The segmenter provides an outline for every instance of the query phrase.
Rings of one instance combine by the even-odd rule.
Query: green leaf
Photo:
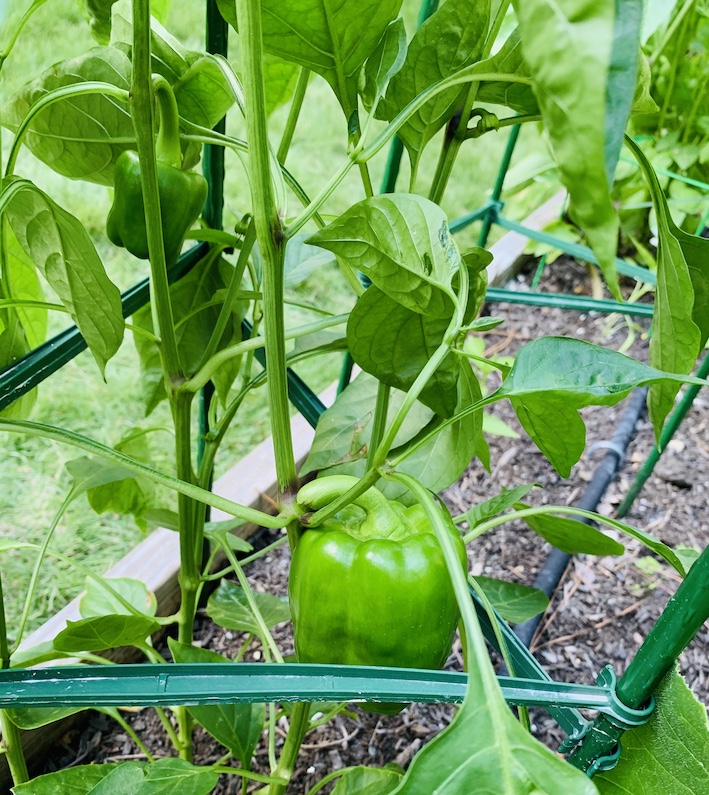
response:
[[[406,33],[403,20],[399,17],[389,25],[377,47],[367,60],[362,76],[362,84],[360,88],[360,92],[365,108],[370,109],[377,105],[388,83],[402,68],[406,56],[407,48]]]
[[[203,728],[215,739],[224,746],[239,760],[242,767],[248,768],[255,749],[259,741],[265,720],[265,704],[224,704],[212,706],[198,706],[188,707],[188,711]],[[228,659],[214,652],[178,642],[169,637],[168,645],[176,663],[193,663],[228,662]]]
[[[173,86],[180,115],[194,123],[211,129],[224,117],[235,101],[232,89],[217,58],[212,55],[203,55],[191,65]]]
[[[136,795],[140,790],[145,780],[145,775],[143,766],[132,762],[127,762],[121,764],[113,770],[93,788],[89,791],[89,795]]]
[[[163,758],[145,766],[145,781],[135,795],[207,795],[212,792],[219,778],[219,774],[209,768],[205,769],[178,758]]]
[[[111,29],[111,17],[112,7],[117,0],[84,0],[84,5],[89,16],[89,24],[93,36],[100,44],[105,45],[109,44]]]
[[[535,91],[563,182],[570,195],[570,215],[584,231],[599,261],[609,288],[621,300],[615,264],[618,228],[618,218],[610,199],[609,189],[635,87],[641,18],[637,13],[638,0],[627,3],[603,0],[591,4],[576,0],[515,0],[514,5],[519,23],[524,58],[535,81]]]
[[[508,490],[504,490],[496,496],[472,506],[465,514],[465,520],[469,523],[471,530],[482,522],[499,514],[510,508],[532,490],[536,484],[524,484]]]
[[[574,519],[549,515],[524,516],[524,520],[528,527],[558,549],[569,554],[589,554],[602,556],[623,554],[624,549],[623,545],[588,525]],[[519,511],[531,507],[523,503],[516,503],[515,506]]]
[[[511,623],[521,623],[545,611],[549,603],[549,599],[543,591],[527,586],[487,577],[480,576],[474,578],[476,582],[481,588],[492,605],[503,619]]]
[[[332,791],[332,795],[390,795],[401,780],[401,774],[396,771],[384,768],[370,768],[362,766],[358,766],[349,770],[338,779],[337,784]]]
[[[92,94],[59,100],[37,114],[29,126],[24,142],[34,155],[60,174],[75,179],[80,179],[105,185],[113,185],[113,170],[116,159],[126,149],[135,148],[135,136],[128,105],[100,94]],[[21,89],[10,101],[3,124],[15,130],[34,103],[51,90],[64,86],[89,81],[103,81],[126,90],[130,88],[131,63],[125,53],[113,47],[99,47],[72,59],[56,64]]]
[[[336,263],[335,257],[329,252],[305,242],[307,234],[299,234],[289,239],[286,244],[284,267],[284,287],[293,287],[301,283],[319,268]]]
[[[420,314],[396,302],[373,284],[360,297],[350,314],[347,327],[348,348],[356,364],[387,385],[404,391],[408,390],[443,340],[449,320]],[[454,413],[457,402],[457,383],[460,370],[459,359],[450,352],[443,361],[419,396],[419,400],[441,416],[448,417]]]
[[[365,373],[360,373],[319,418],[313,443],[300,472],[301,477],[313,472],[366,457],[372,428],[373,413],[378,387],[378,380]],[[433,417],[433,413],[417,401],[408,415],[394,441],[394,448],[412,439]],[[386,422],[390,423],[405,397],[399,390],[392,390]]]
[[[675,225],[655,172],[641,149],[632,140],[627,139],[628,145],[637,159],[648,182],[651,196],[655,208],[658,228],[657,283],[653,317],[653,333],[650,343],[650,363],[664,370],[677,373],[690,373],[709,336],[709,267],[706,260],[709,255],[709,240],[686,234]],[[674,402],[679,386],[671,383],[651,385],[648,403],[650,415],[658,440],[662,425]]]
[[[493,435],[515,439],[519,439],[520,435],[505,422],[498,417],[484,411],[483,416],[483,432],[487,435]]]
[[[610,61],[606,86],[606,111],[604,157],[608,181],[611,186],[623,143],[626,125],[635,99],[639,71],[640,41],[643,13],[643,0],[626,0],[615,3],[615,19]]]
[[[136,609],[148,617],[154,617],[157,610],[157,600],[154,593],[148,591],[147,586],[142,581],[131,578],[106,578],[105,582],[86,577],[85,591],[79,602],[79,611],[82,618],[98,617],[109,614],[128,615],[133,615],[115,596],[106,586],[108,585]]]
[[[6,310],[0,310],[0,318],[4,326],[0,332],[0,369],[4,369],[18,359],[26,355],[31,349],[18,313],[11,309]],[[30,414],[35,403],[37,395],[37,388],[34,388],[13,402],[0,413],[3,418],[16,419],[26,419]]]
[[[390,121],[426,88],[478,61],[481,57],[490,19],[490,0],[448,0],[424,22],[413,37],[403,66],[390,82],[385,98],[378,106],[376,117]],[[453,116],[469,88],[464,85],[444,91],[428,102],[405,122],[398,132],[408,150],[414,174],[425,145]]]
[[[357,109],[357,85],[361,67],[376,47],[390,22],[397,16],[401,5],[401,0],[361,0],[356,6],[333,0],[295,0],[285,3],[280,0],[261,0],[264,47],[267,51],[286,60],[300,64],[325,78],[335,93],[348,120]],[[217,0],[218,7],[225,19],[236,28],[237,24],[234,0]]]
[[[103,374],[107,362],[116,353],[123,339],[124,325],[119,289],[109,280],[92,241],[81,223],[30,182],[23,181],[23,187],[15,193],[6,209],[6,216],[21,247],[47,280],[77,325]],[[11,190],[17,183],[13,179],[3,183],[3,190]]]
[[[223,259],[207,255],[185,276],[169,287],[176,327],[176,335],[181,361],[185,374],[189,377],[195,373],[216,324],[221,305],[211,303],[219,291],[226,289],[233,268]],[[165,390],[159,347],[155,342],[142,335],[135,335],[135,343],[141,363],[142,383],[146,414],[151,413],[158,404],[167,397]],[[219,368],[213,380],[219,397],[224,404],[239,369],[239,358],[232,358]],[[243,302],[237,302],[217,350],[241,342],[241,323],[247,307]],[[153,333],[151,306],[150,303],[133,315],[133,323]]]
[[[18,300],[33,301],[45,301],[45,296],[34,264],[19,243],[12,229],[8,227],[7,232],[8,239],[6,267],[9,271],[13,298]],[[6,313],[16,313],[30,349],[34,349],[46,340],[48,310],[43,308],[25,307],[17,307],[9,310],[0,310],[0,318],[6,317]],[[12,321],[8,320],[2,324],[8,329]]]
[[[16,795],[87,795],[107,776],[120,766],[113,763],[107,763],[72,767],[36,777],[30,781],[13,787],[12,792]]]
[[[481,102],[503,105],[521,114],[539,114],[539,109],[537,99],[531,86],[527,84],[496,81],[485,81],[480,83],[476,99]],[[521,41],[518,28],[515,28],[496,55],[479,63],[478,70],[482,73],[489,73],[508,74],[527,78],[531,76],[529,68],[523,57]]]
[[[260,637],[261,631],[250,607],[243,589],[234,583],[222,580],[217,590],[210,596],[207,606],[207,613],[216,623],[225,628],[253,634]],[[268,593],[254,592],[256,604],[268,628],[290,620],[291,616],[288,601],[285,597],[278,597]]]
[[[39,728],[65,718],[82,711],[83,708],[59,707],[34,707],[32,708],[15,708],[7,709],[6,713],[12,722],[19,728],[23,730],[31,730]]]
[[[31,667],[40,663],[58,659],[65,655],[59,652],[55,649],[52,641],[46,641],[27,648],[20,648],[11,655],[11,667]]]
[[[574,464],[580,459],[586,445],[586,430],[585,425],[577,410],[561,400],[556,400],[551,397],[541,400],[535,396],[511,399],[511,404],[521,425],[547,459],[562,477],[568,477]]]
[[[589,405],[615,405],[635,387],[667,381],[702,383],[697,379],[657,370],[622,354],[583,341],[557,337],[546,337],[532,342],[520,349],[510,373],[495,395],[509,398],[521,423],[544,454],[562,476],[567,477],[571,468],[579,459],[585,444],[585,427],[576,410]]]
[[[243,526],[244,520],[237,518],[233,518],[226,520],[217,522],[211,521],[205,523],[205,535],[214,540],[220,539],[226,541],[231,549],[235,551],[247,553],[253,551],[252,545],[242,538],[233,532]]]
[[[609,771],[598,773],[593,779],[602,795],[625,795],[637,793],[644,795],[667,795],[674,794],[699,795],[708,791],[709,771],[709,733],[705,708],[693,695],[683,678],[676,670],[671,670],[655,692],[656,707],[647,724],[623,734],[622,751],[618,765]]]
[[[148,616],[121,615],[113,614],[79,620],[75,622],[69,621],[66,628],[60,632],[54,640],[55,649],[65,652],[98,651],[130,645],[143,645],[148,637],[159,629],[160,625]]]
[[[298,77],[299,67],[295,64],[291,63],[266,53],[263,64],[266,95],[266,110],[268,115],[289,101],[294,93]]]
[[[434,317],[449,318],[452,314],[451,286],[453,277],[460,265],[461,258],[449,231],[446,216],[438,206],[424,198],[411,194],[388,194],[367,199],[357,203],[332,223],[309,238],[309,242],[331,251],[368,276],[373,283],[398,303],[416,312]]]

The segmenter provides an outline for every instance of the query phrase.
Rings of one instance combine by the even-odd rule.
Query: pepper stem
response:
[[[182,164],[182,155],[180,142],[179,113],[174,93],[168,81],[161,75],[154,74],[152,78],[153,89],[159,111],[159,129],[156,144],[156,152],[158,160],[179,169]]]

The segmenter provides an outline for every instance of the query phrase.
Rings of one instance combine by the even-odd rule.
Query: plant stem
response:
[[[284,292],[283,275],[286,237],[275,204],[271,177],[264,87],[261,9],[259,0],[236,0],[242,55],[251,183],[252,207],[259,249],[263,260],[263,282],[264,330],[268,375],[268,391],[278,487],[278,501],[282,503],[286,496],[292,496],[297,476],[292,444],[286,374],[283,303]],[[289,537],[294,545],[297,537],[294,530],[289,529]]]
[[[447,125],[439,159],[429,195],[429,200],[440,203],[461,146],[467,135],[467,126],[470,118],[470,114],[478,92],[480,83],[476,82],[470,85],[464,102],[460,111]],[[484,44],[480,59],[483,60],[489,56],[504,19],[511,0],[503,0],[500,5]]]
[[[294,704],[288,732],[278,765],[273,775],[278,778],[289,780],[293,773],[301,744],[309,726],[309,715],[310,707],[308,703],[299,702]],[[268,791],[268,795],[284,795],[287,785],[279,784],[272,784]]]
[[[375,453],[383,437],[387,418],[391,387],[379,381],[372,425],[372,431],[367,454],[367,467],[370,468],[374,466]]]
[[[151,294],[154,325],[162,342],[161,350],[168,396],[182,380],[181,369],[168,283],[157,176],[157,161],[155,147],[153,94],[151,72],[150,29],[150,0],[133,0],[133,76],[130,105],[136,137],[136,142],[140,165],[146,227],[151,273]]]
[[[292,141],[293,136],[302,107],[311,73],[306,67],[301,67],[298,77],[285,129],[283,133],[277,154],[277,159],[281,165],[285,163]]]
[[[0,740],[4,748],[14,785],[28,781],[29,777],[21,741],[19,729],[12,722],[4,710],[0,710]],[[6,669],[10,667],[10,654],[7,635],[5,608],[1,574],[0,576],[0,669]]]

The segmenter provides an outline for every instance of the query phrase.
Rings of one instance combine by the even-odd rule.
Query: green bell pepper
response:
[[[158,190],[165,257],[167,266],[174,264],[178,257],[187,232],[200,215],[208,192],[207,182],[201,174],[181,170],[182,156],[180,144],[178,107],[172,89],[164,78],[156,74],[153,79],[154,92],[160,112],[160,124],[156,145]],[[140,161],[137,152],[127,149],[117,159],[114,171],[114,200],[107,219],[107,234],[112,243],[127,250],[140,259],[149,259],[145,208],[143,198]]]
[[[289,595],[293,621],[296,655],[299,662],[428,668],[442,668],[450,652],[460,614],[445,562],[433,528],[420,505],[405,508],[372,487],[352,504],[317,528],[307,530],[300,536],[293,554],[289,579]],[[296,509],[301,515],[327,505],[350,488],[357,480],[347,475],[320,478],[302,487],[296,498]],[[451,535],[459,551],[461,565],[467,572],[467,555],[462,539],[446,512]],[[379,705],[370,709],[390,715],[403,705]]]
[[[175,263],[179,255],[186,233],[201,213],[207,194],[207,183],[203,176],[195,172],[185,172],[158,159],[157,173],[165,256],[168,267]],[[146,260],[149,256],[145,214],[142,190],[140,161],[136,152],[128,150],[122,153],[116,161],[114,183],[114,201],[107,219],[107,235],[113,244],[125,248],[136,257]]]

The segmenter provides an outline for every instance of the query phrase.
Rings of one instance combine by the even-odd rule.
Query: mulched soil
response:
[[[570,565],[532,643],[532,649],[553,678],[589,684],[608,662],[622,673],[679,583],[679,576],[637,542],[626,540],[624,556],[599,558],[577,556]],[[709,491],[709,401],[701,392],[692,410],[666,452],[626,520],[646,530],[668,544],[704,548],[709,542],[707,499]],[[445,705],[412,705],[398,715],[387,718],[354,710],[313,731],[306,739],[290,792],[304,793],[329,771],[353,764],[380,766],[393,761],[405,767],[417,751],[450,722],[454,709]],[[576,504],[603,454],[602,443],[611,439],[625,407],[588,408],[583,412],[588,434],[587,451],[568,479],[560,479],[529,439],[490,438],[492,473],[475,463],[443,496],[454,514],[511,486],[534,482],[542,485],[525,499],[532,504]],[[520,345],[543,334],[576,337],[618,348],[627,337],[627,324],[600,315],[499,304],[490,310],[507,321],[487,337],[488,349],[512,356]],[[522,525],[510,523],[477,540],[469,550],[472,572],[531,585],[551,547]],[[47,771],[66,765],[140,757],[130,739],[101,715],[94,715],[83,729],[69,733],[47,762]],[[612,516],[653,444],[652,427],[644,417],[628,450],[625,468],[611,485],[597,510]],[[709,666],[706,653],[709,631],[705,626],[680,659],[680,668],[697,697],[709,704]],[[278,551],[255,563],[248,573],[255,588],[283,595],[287,593],[288,552]],[[547,269],[540,289],[587,295],[589,282],[586,267],[561,259]],[[158,756],[172,754],[153,710],[145,709],[131,715],[132,726]],[[241,638],[201,618],[198,628],[199,643],[228,656],[237,654]],[[542,710],[532,710],[533,730],[540,740],[555,749],[565,735]],[[196,734],[196,762],[216,762],[224,751],[199,729]],[[647,321],[634,322],[635,338],[629,352],[641,360],[647,360]],[[508,404],[497,404],[492,411],[514,428],[521,430]],[[293,652],[289,626],[277,630],[276,638],[285,654]],[[215,793],[236,793],[238,780],[223,778]],[[257,752],[253,768],[266,772],[269,765],[264,747]],[[450,667],[460,668],[460,648],[457,644],[449,661]],[[518,277],[511,286],[528,290],[529,274]],[[252,646],[245,659],[261,660],[259,646]],[[278,727],[278,744],[283,742],[285,718]]]

